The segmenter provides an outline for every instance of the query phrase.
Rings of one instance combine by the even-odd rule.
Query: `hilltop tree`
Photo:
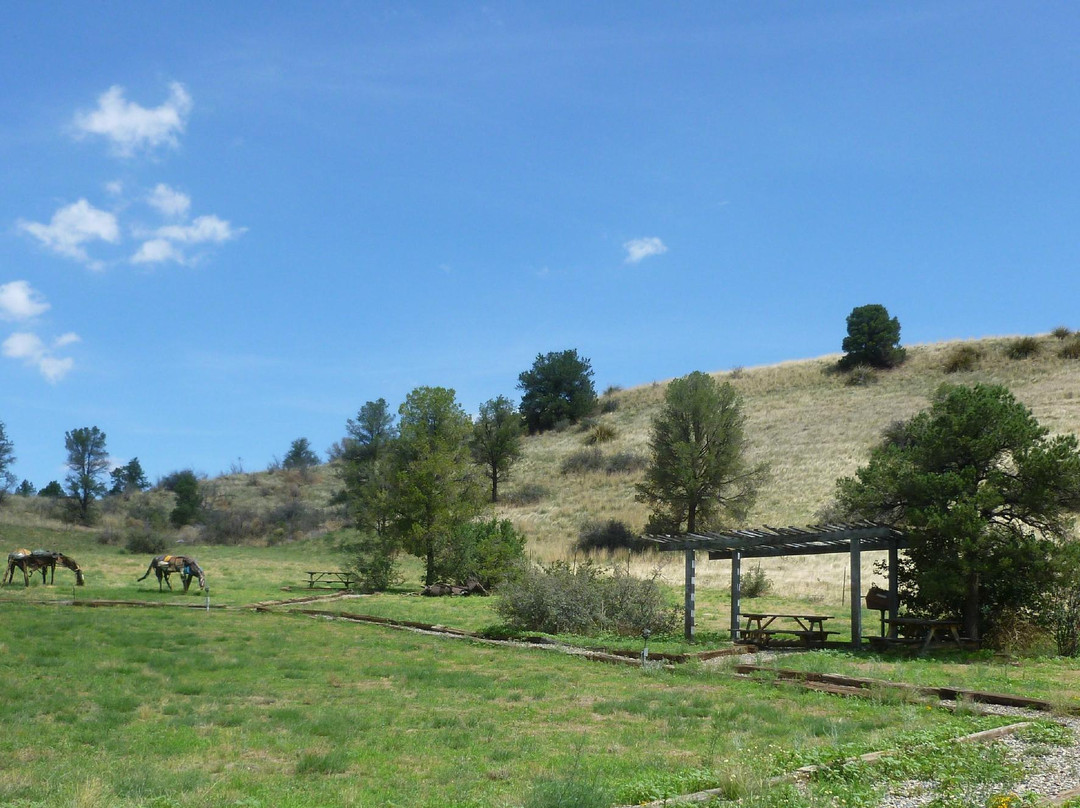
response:
[[[597,398],[592,379],[593,373],[588,359],[579,357],[576,348],[537,356],[531,369],[520,374],[518,388],[523,391],[520,409],[530,433],[537,433],[551,428],[563,421],[574,423],[593,412],[597,405]]]
[[[15,492],[18,496],[28,497],[34,495],[36,491],[36,487],[27,479],[23,479]]]
[[[149,488],[150,484],[145,475],[138,458],[136,457],[126,464],[115,469],[110,473],[113,484],[109,492],[113,495],[126,494],[137,491],[143,491]]]
[[[710,375],[696,371],[687,376],[670,382],[666,388],[662,408],[653,420],[649,443],[651,455],[643,483],[637,485],[637,500],[653,507],[649,529],[658,532],[694,532],[703,525],[710,525],[722,515],[741,520],[753,503],[757,488],[766,473],[765,466],[752,466],[746,460],[745,418],[739,393],[728,383],[720,384]]]
[[[167,483],[163,486],[175,493],[176,499],[175,505],[170,515],[170,522],[177,528],[197,522],[202,513],[203,504],[198,477],[191,469],[175,472],[167,477]]]
[[[907,353],[900,345],[900,325],[897,317],[890,318],[886,308],[878,303],[855,307],[847,318],[847,336],[843,339],[842,348],[845,353],[839,363],[840,369],[847,370],[860,365],[884,369],[895,367],[903,362]]]
[[[16,478],[9,468],[15,463],[14,447],[13,443],[8,437],[5,424],[0,420],[0,503],[2,503],[7,493],[15,483]]]
[[[38,492],[38,496],[41,497],[56,499],[60,498],[64,496],[64,491],[60,483],[56,480],[52,480],[43,488]]]
[[[65,447],[67,451],[67,466],[72,472],[66,477],[67,489],[77,503],[79,518],[85,524],[89,523],[91,504],[96,497],[104,494],[107,490],[102,478],[109,466],[109,460],[106,448],[106,435],[95,426],[75,429],[65,434]]]
[[[474,425],[470,446],[474,461],[482,467],[491,484],[491,503],[498,502],[498,484],[508,478],[511,467],[521,455],[522,420],[519,413],[509,399],[503,395],[481,404],[478,418]]]
[[[303,437],[295,439],[291,444],[290,448],[282,463],[283,469],[304,471],[319,464],[319,456],[312,450],[308,438]]]
[[[473,519],[481,510],[482,494],[469,453],[468,442],[471,432],[471,420],[455,399],[455,391],[440,387],[418,387],[411,392],[399,409],[399,436],[394,445],[393,475],[389,494],[393,512],[392,529],[407,551],[425,561],[425,584],[436,583],[436,558],[452,540],[455,528]]]
[[[902,597],[914,612],[931,617],[963,615],[966,636],[976,637],[1002,613],[1032,608],[1049,585],[1051,543],[1066,539],[1075,510],[1080,509],[1080,453],[1075,435],[1052,436],[1005,387],[994,385],[942,386],[933,398],[930,408],[892,426],[871,454],[868,464],[837,483],[838,500],[847,513],[888,522],[904,529],[910,538],[905,561],[899,570]]]

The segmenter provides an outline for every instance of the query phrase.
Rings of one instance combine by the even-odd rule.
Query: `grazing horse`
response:
[[[174,573],[180,573],[183,584],[183,592],[187,592],[193,577],[198,577],[200,590],[206,588],[205,573],[193,558],[181,555],[161,555],[154,558],[150,563],[145,574],[137,580],[142,582],[152,571],[156,574],[159,584],[159,592],[163,580],[171,591],[170,575]]]
[[[24,575],[24,585],[29,586],[30,572],[41,571],[43,584],[53,584],[55,580],[55,569],[58,564],[75,572],[76,578],[76,585],[80,586],[84,585],[84,578],[82,570],[73,559],[59,552],[40,550],[17,549],[8,555],[8,565],[3,584],[12,583],[15,570],[20,569]]]

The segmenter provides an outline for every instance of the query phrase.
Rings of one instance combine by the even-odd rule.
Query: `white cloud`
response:
[[[120,180],[114,180],[105,184],[104,188],[108,194],[115,196],[119,196],[123,194],[124,188],[124,183]]]
[[[20,280],[0,285],[0,319],[14,321],[31,319],[47,311],[51,307],[38,292],[33,289],[27,281]]]
[[[668,249],[663,243],[660,238],[654,237],[648,237],[644,238],[638,238],[625,242],[623,246],[627,253],[625,263],[637,263],[648,257],[665,253]]]
[[[74,360],[69,357],[58,357],[53,354],[55,350],[78,341],[78,336],[72,333],[66,334],[54,341],[53,346],[49,347],[35,334],[28,332],[16,332],[8,337],[0,346],[0,351],[7,357],[21,360],[29,366],[36,367],[49,382],[54,384],[62,379],[74,366]]]
[[[76,114],[74,123],[79,132],[105,136],[112,142],[114,151],[121,156],[130,156],[139,148],[151,148],[163,145],[177,147],[179,143],[177,136],[184,131],[187,117],[192,107],[192,99],[181,83],[172,82],[168,100],[156,108],[149,109],[125,100],[123,88],[115,84],[99,97],[97,109],[91,112]]]
[[[158,237],[184,243],[195,244],[209,242],[220,243],[228,240],[244,232],[244,228],[233,229],[227,220],[223,220],[213,215],[198,216],[189,225],[171,225],[160,228],[155,232]]]
[[[170,218],[186,218],[192,201],[189,196],[178,191],[163,183],[159,183],[147,197],[147,202],[164,216]]]
[[[130,260],[134,263],[158,263],[171,260],[180,263],[184,263],[184,254],[174,247],[173,243],[165,239],[153,239],[145,242],[141,245],[138,251]]]
[[[47,226],[43,223],[19,221],[16,226],[32,235],[56,253],[79,261],[90,262],[83,245],[94,240],[101,240],[114,244],[120,241],[120,231],[115,214],[95,208],[83,198],[75,203],[58,209]]]

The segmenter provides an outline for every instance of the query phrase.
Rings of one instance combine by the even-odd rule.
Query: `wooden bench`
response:
[[[316,584],[322,584],[319,588],[348,589],[352,587],[357,581],[355,574],[350,572],[342,571],[306,571],[308,578],[308,588],[316,588]]]

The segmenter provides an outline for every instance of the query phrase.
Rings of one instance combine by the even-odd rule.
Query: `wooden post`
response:
[[[852,537],[850,541],[850,558],[851,568],[850,572],[851,588],[851,632],[853,648],[857,648],[861,645],[862,627],[861,573],[861,539]]]
[[[695,617],[694,613],[695,603],[695,573],[696,565],[695,550],[687,549],[684,554],[685,558],[685,590],[684,613],[684,634],[687,641],[692,642],[694,638],[694,629]]]
[[[731,559],[731,616],[730,625],[732,641],[737,641],[740,637],[740,629],[739,624],[741,609],[741,554],[735,551]]]
[[[898,548],[894,540],[889,549],[888,562],[889,568],[888,572],[889,578],[888,584],[889,590],[889,620],[895,620],[898,615],[899,600],[898,595]],[[890,639],[897,639],[897,628],[895,623],[890,623],[888,635]]]

